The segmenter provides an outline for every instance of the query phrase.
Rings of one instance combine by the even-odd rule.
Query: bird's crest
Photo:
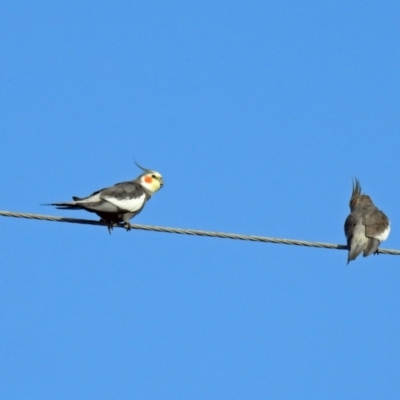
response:
[[[353,211],[354,207],[356,207],[360,200],[362,196],[361,190],[362,191],[360,183],[358,179],[357,178],[353,178],[352,183],[352,192],[351,197],[349,202],[349,206],[352,211]]]
[[[359,180],[356,178],[354,178],[353,181],[352,192],[351,199],[358,197],[362,195],[362,189]]]
[[[362,193],[362,191],[361,186],[357,178],[354,178],[353,181],[352,193],[349,204],[350,209],[353,211],[356,206],[360,204],[373,204],[372,199],[367,195]]]
[[[152,170],[145,168],[141,166],[135,161],[136,166],[140,168],[142,170],[147,173],[152,172],[153,172]]]

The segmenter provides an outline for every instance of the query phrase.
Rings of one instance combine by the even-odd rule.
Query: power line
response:
[[[258,242],[282,244],[291,245],[311,247],[332,249],[341,250],[347,250],[347,246],[345,245],[306,241],[276,238],[272,238],[260,236],[236,234],[208,231],[164,227],[134,224],[130,224],[132,229],[170,233],[222,238]],[[105,223],[98,221],[82,219],[69,218],[27,213],[23,213],[4,211],[0,211],[0,216],[19,218],[71,223],[91,225],[102,226],[108,226]],[[379,254],[400,255],[400,250],[378,249]],[[114,227],[124,228],[123,225],[117,225]]]

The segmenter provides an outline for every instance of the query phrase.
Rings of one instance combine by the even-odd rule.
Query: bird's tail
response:
[[[363,232],[360,232],[356,230],[355,231],[352,237],[348,238],[348,263],[353,260],[354,260],[366,249],[369,242],[369,240],[365,235]]]
[[[81,206],[80,206],[74,202],[64,202],[60,203],[55,203],[43,204],[41,205],[48,206],[53,206],[57,208],[58,209],[69,209],[67,210],[81,209]]]
[[[349,247],[348,258],[348,263],[351,261],[355,260],[363,251],[365,248],[365,244],[358,243],[354,243]]]

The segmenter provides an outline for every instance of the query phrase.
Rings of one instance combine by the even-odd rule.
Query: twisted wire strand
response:
[[[345,245],[317,242],[313,242],[300,240],[296,240],[249,235],[236,234],[190,229],[173,228],[167,227],[151,226],[147,225],[131,224],[131,229],[151,231],[200,236],[248,241],[270,243],[291,245],[342,250],[347,250],[347,246]],[[14,212],[4,211],[0,211],[0,216],[19,218],[71,223],[91,225],[102,226],[106,226],[108,225],[100,221],[52,216],[36,214]],[[400,255],[400,250],[382,249],[378,249],[379,254]],[[122,225],[117,225],[114,227],[123,228],[125,227]]]

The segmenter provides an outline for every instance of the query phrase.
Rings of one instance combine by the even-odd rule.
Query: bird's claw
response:
[[[130,223],[129,222],[125,222],[124,225],[124,226],[126,230],[126,231],[130,231],[132,228]]]
[[[114,226],[116,226],[116,223],[107,221],[103,219],[100,219],[100,222],[102,222],[106,224],[107,224],[107,228],[110,235],[111,235],[112,231]]]

